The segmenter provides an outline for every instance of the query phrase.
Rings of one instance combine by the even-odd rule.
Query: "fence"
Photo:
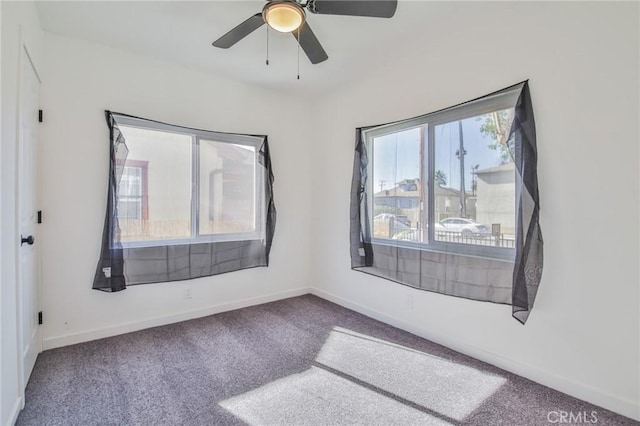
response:
[[[500,247],[505,248],[515,248],[515,236],[511,235],[501,234],[497,236],[491,235],[490,233],[484,234],[469,235],[459,232],[443,231],[436,228],[435,237],[435,241],[441,242]],[[427,237],[427,229],[412,229],[401,228],[396,226],[395,229],[390,229],[391,238],[397,240],[420,242],[426,241]]]
[[[436,231],[435,239],[436,241],[469,244],[487,246],[491,246],[507,248],[515,248],[515,236],[509,236],[502,234],[495,236],[490,234],[486,235],[463,235],[459,233],[443,231]]]

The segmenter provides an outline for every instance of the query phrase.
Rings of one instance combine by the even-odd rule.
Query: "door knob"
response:
[[[29,235],[29,236],[25,238],[26,237],[21,236],[21,246],[25,243],[27,243],[29,245],[33,245],[35,241],[34,237],[31,235]]]

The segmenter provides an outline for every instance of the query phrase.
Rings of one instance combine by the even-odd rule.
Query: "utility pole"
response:
[[[471,167],[472,179],[472,195],[476,197],[477,185],[477,173],[476,173],[479,167],[479,163]]]
[[[466,154],[464,147],[464,142],[462,124],[462,120],[458,121],[459,133],[459,148],[456,154],[460,162],[460,206],[461,217],[465,218],[467,217],[466,208],[466,198],[465,181],[464,177],[465,173],[464,162],[464,157]]]
[[[380,191],[382,191],[384,187],[384,185],[386,181],[382,180],[380,180],[379,183],[380,187]]]

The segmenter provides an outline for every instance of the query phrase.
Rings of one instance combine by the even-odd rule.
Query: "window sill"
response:
[[[257,233],[244,233],[240,234],[237,233],[233,234],[227,234],[211,236],[203,236],[193,239],[189,238],[181,239],[155,240],[141,241],[129,241],[120,243],[121,248],[125,249],[136,248],[175,246],[217,243],[230,242],[234,242],[255,241],[264,239],[264,236]]]

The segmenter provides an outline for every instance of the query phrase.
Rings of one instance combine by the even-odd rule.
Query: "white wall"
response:
[[[426,25],[422,50],[408,50],[405,60],[384,64],[347,90],[330,94],[316,106],[317,138],[314,147],[312,235],[312,286],[321,295],[573,395],[640,420],[638,225],[639,65],[638,3],[464,3],[409,2],[400,4],[428,17],[433,25]],[[536,304],[525,327],[510,317],[510,307],[429,293],[349,270],[349,197],[354,145],[354,128],[416,116],[482,95],[529,78],[538,133],[541,224],[545,241],[545,268]]]
[[[45,108],[45,121],[43,125],[43,231],[43,306],[45,322],[43,327],[44,347],[49,348],[214,312],[218,310],[308,292],[310,207],[309,174],[309,121],[303,112],[310,108],[305,99],[289,97],[151,59],[74,39],[45,34],[46,81],[42,84],[42,101]],[[99,253],[106,201],[109,140],[104,114],[105,109],[140,116],[173,124],[218,131],[257,134],[268,134],[276,180],[274,189],[278,220],[269,266],[189,281],[133,286],[122,292],[111,294],[90,289]],[[294,112],[295,120],[284,122],[281,111]],[[192,299],[183,299],[183,290],[189,286],[192,291]]]
[[[26,45],[37,71],[41,72],[41,52],[42,34],[37,13],[32,3],[9,2],[0,2],[1,18],[1,99],[1,134],[0,159],[0,220],[1,226],[0,255],[0,365],[0,425],[12,424],[16,417],[21,403],[21,395],[18,372],[18,348],[16,300],[17,271],[16,266],[19,233],[16,226],[16,184],[18,79],[19,63],[21,45]]]

